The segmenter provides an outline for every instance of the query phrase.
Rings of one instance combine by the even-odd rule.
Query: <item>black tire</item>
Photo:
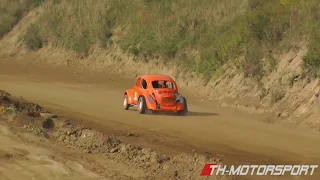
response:
[[[139,99],[138,110],[140,114],[145,114],[147,109],[146,100],[145,102],[145,97],[143,96],[142,95]]]
[[[128,97],[126,93],[124,96],[123,106],[124,110],[128,110],[130,106],[130,104],[128,104]]]
[[[178,115],[182,116],[186,116],[188,113],[188,108],[187,101],[185,97],[183,97],[184,108],[185,109],[177,112],[178,114]]]

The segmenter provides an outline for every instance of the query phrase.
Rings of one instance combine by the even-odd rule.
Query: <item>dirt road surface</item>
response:
[[[141,178],[144,174],[138,170],[129,169],[129,168],[111,160],[106,161],[100,157],[92,155],[90,156],[82,157],[79,151],[61,145],[48,140],[46,138],[33,135],[22,131],[18,129],[13,129],[2,122],[0,124],[0,140],[1,144],[0,149],[0,180],[18,180],[22,179],[29,180],[35,180],[39,179],[43,180],[56,179],[67,180],[86,179],[90,180],[115,179],[128,179],[128,177],[135,179]],[[104,173],[104,177],[92,171],[88,170],[93,168],[97,171],[97,167],[103,168]],[[122,170],[126,168],[126,172]]]
[[[50,67],[43,64],[25,64],[2,60],[0,64],[0,88],[16,96],[21,96],[28,100],[37,103],[55,113],[63,115],[75,121],[83,124],[101,132],[117,134],[123,140],[129,143],[150,148],[167,155],[174,155],[181,152],[191,153],[211,154],[222,159],[227,164],[320,164],[320,133],[307,129],[288,126],[284,124],[267,124],[260,121],[261,116],[247,113],[232,109],[218,107],[212,102],[198,103],[201,101],[197,97],[187,96],[190,108],[190,116],[182,117],[171,115],[139,115],[134,108],[128,111],[122,110],[122,99],[124,90],[134,85],[135,79],[128,79],[108,73],[92,73],[79,69],[73,69]],[[129,137],[123,132],[129,132],[139,135],[138,139]],[[318,175],[320,170],[315,170]]]

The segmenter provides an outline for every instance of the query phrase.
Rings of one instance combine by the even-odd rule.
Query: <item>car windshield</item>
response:
[[[174,84],[172,82],[168,81],[158,80],[160,81],[153,81],[152,84],[153,88],[162,88],[175,89]]]

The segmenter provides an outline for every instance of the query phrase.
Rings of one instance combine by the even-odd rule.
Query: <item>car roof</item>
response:
[[[159,74],[146,74],[141,76],[140,77],[140,78],[145,79],[150,81],[159,80],[171,81],[175,82],[174,81],[170,76]]]

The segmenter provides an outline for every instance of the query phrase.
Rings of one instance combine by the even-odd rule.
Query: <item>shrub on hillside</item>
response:
[[[10,5],[10,3],[8,6],[4,6],[8,4],[2,3],[0,3],[1,4],[0,9],[0,38],[2,37],[10,31],[14,25],[18,22],[22,15],[22,10],[15,4]]]
[[[45,1],[43,0],[26,0],[22,1],[14,0],[1,0],[0,3],[0,38],[1,38],[6,34],[17,24],[24,14],[25,13],[29,10],[34,7],[39,6]]]
[[[320,77],[320,31],[318,27],[320,26],[320,24],[318,21],[314,21],[313,24],[312,36],[310,37],[309,44],[309,50],[307,54],[305,55],[303,59],[305,67],[306,68],[312,72],[316,77]],[[317,18],[314,19],[320,19],[320,13],[319,11],[315,11],[317,12],[312,14]]]
[[[315,77],[319,77],[320,73],[320,47],[318,46],[310,50],[309,52],[303,59],[305,67],[306,68],[310,70],[312,70],[311,71]]]
[[[261,61],[263,58],[263,51],[260,49],[255,48],[258,47],[259,47],[259,43],[253,43],[249,45],[248,45],[247,49],[246,47],[245,59],[243,63],[243,70],[245,77],[255,77],[259,79],[263,76],[263,68],[262,61]]]
[[[40,33],[40,29],[38,25],[36,24],[31,24],[28,28],[25,35],[24,36],[24,40],[29,50],[35,51],[41,48],[42,48],[43,43],[41,37]]]

